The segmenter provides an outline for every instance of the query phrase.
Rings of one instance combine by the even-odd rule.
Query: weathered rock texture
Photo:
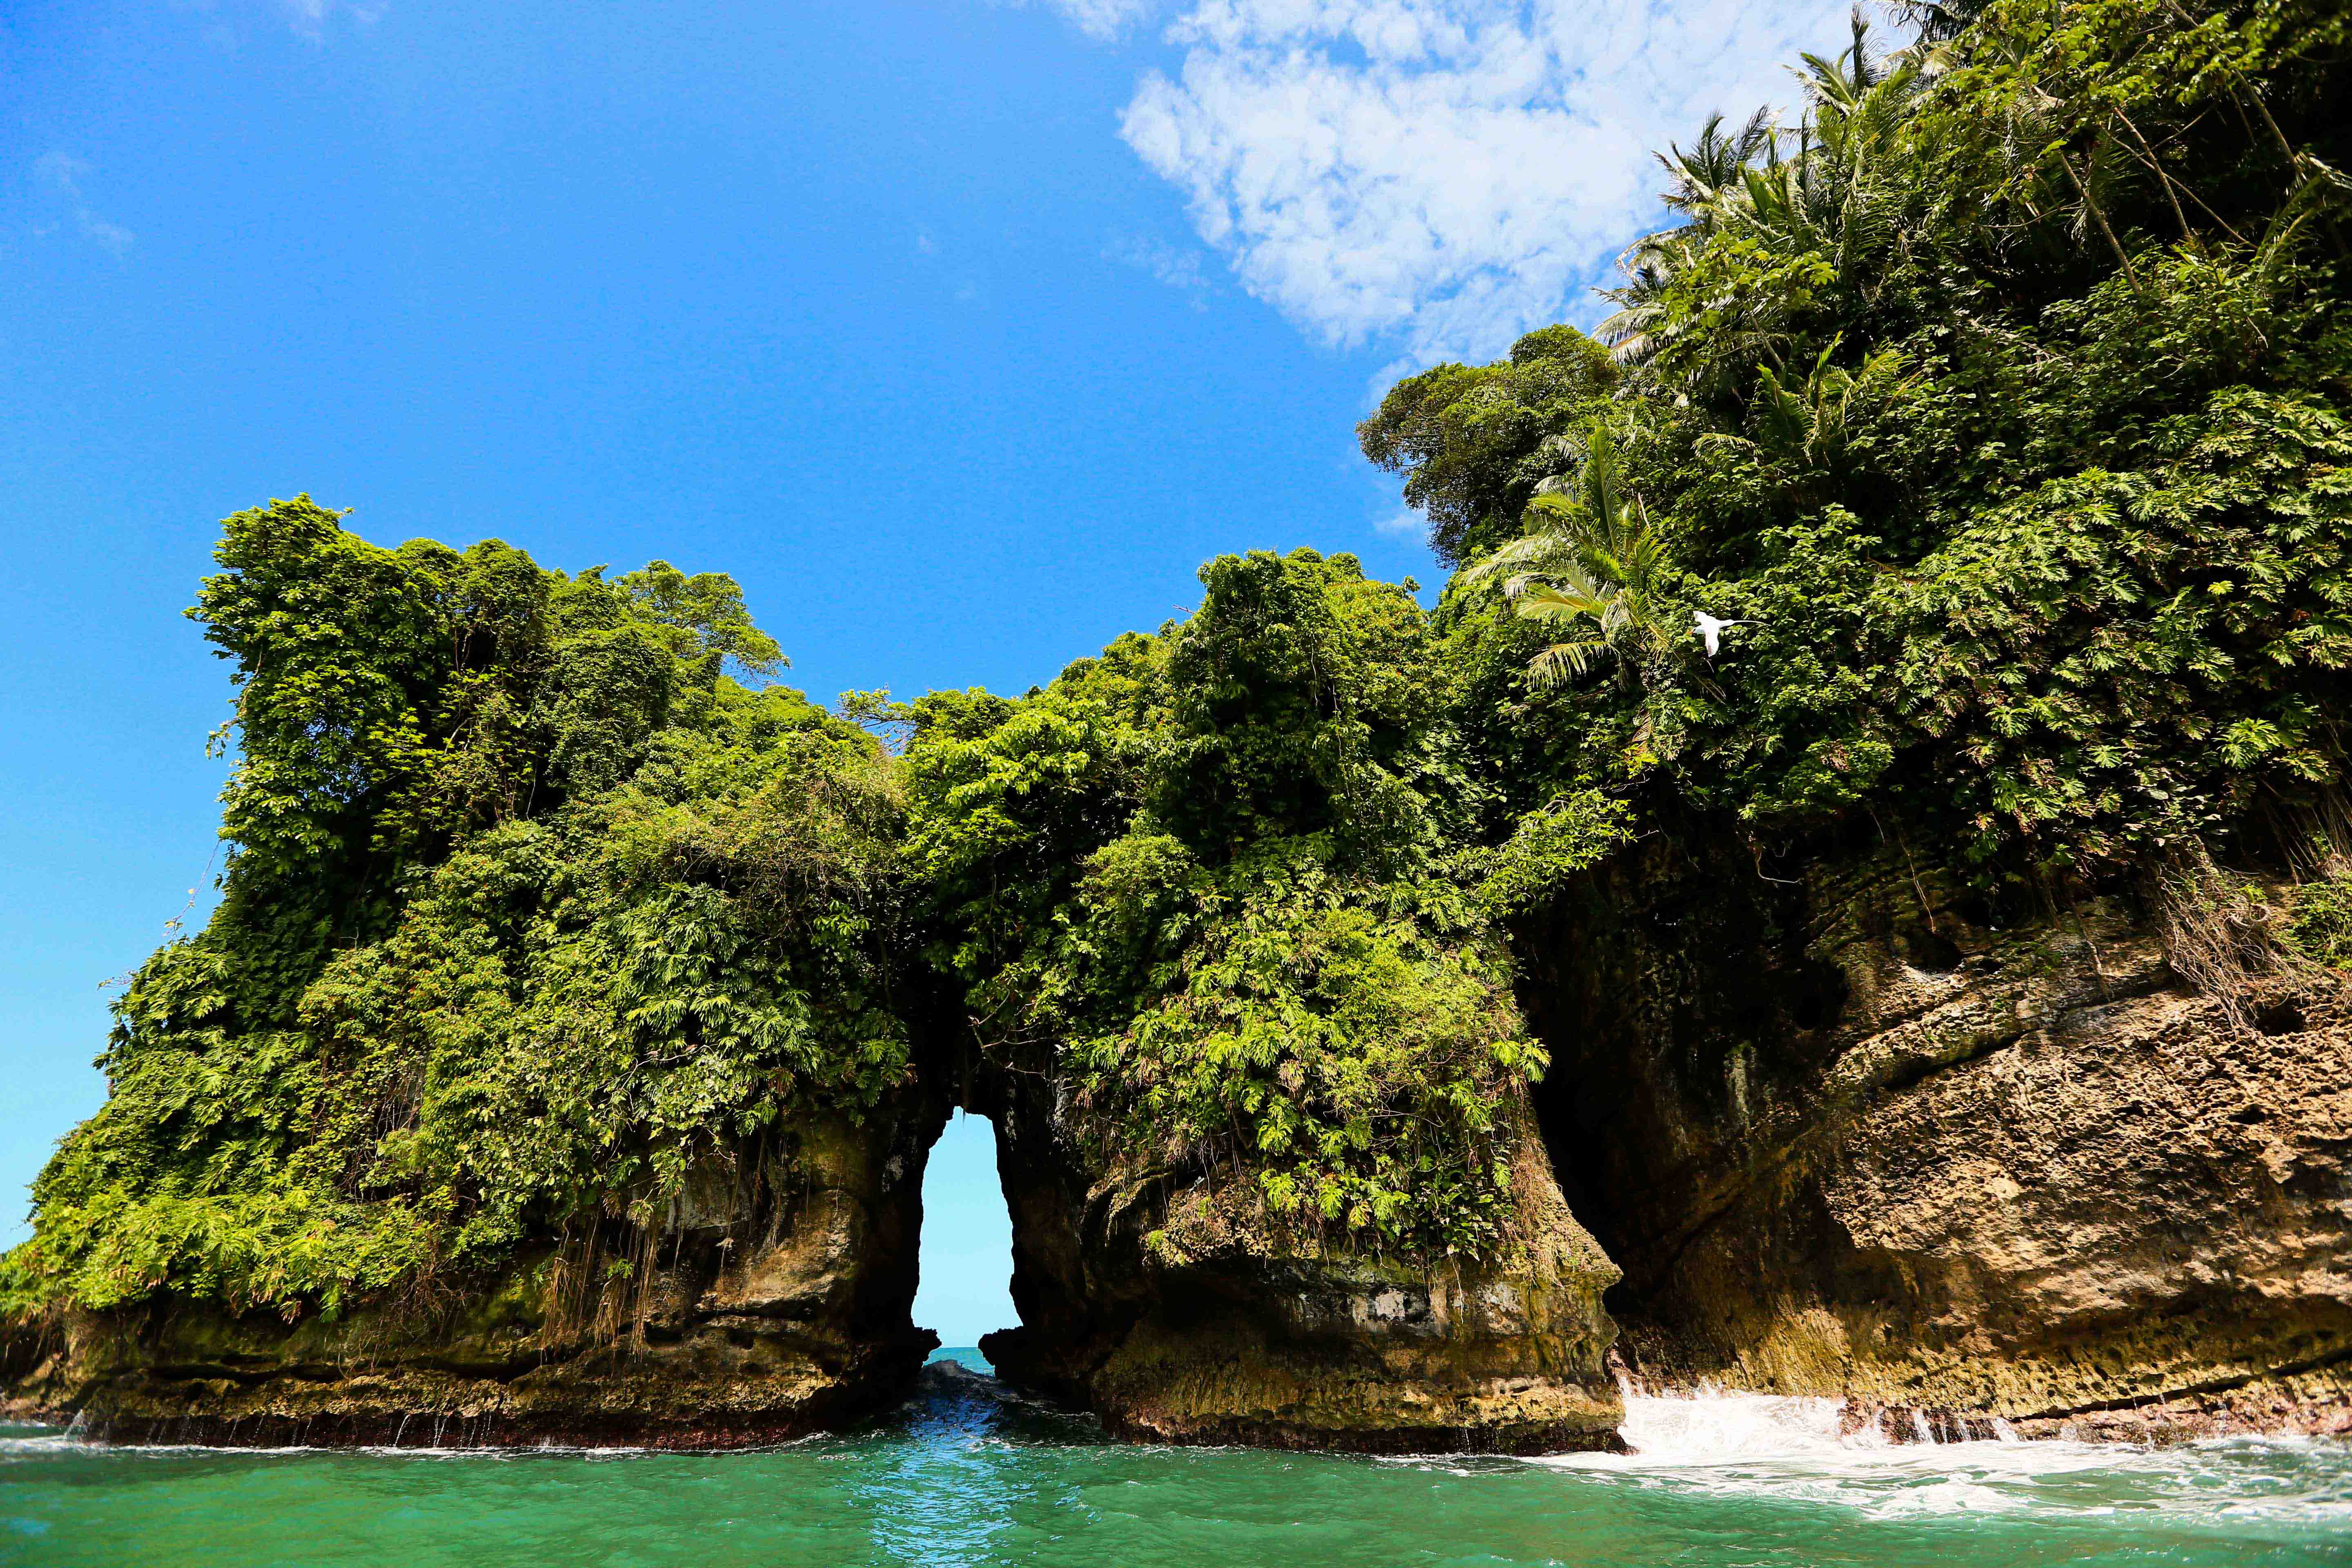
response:
[[[903,1395],[937,1338],[911,1325],[924,1156],[944,1119],[944,1106],[915,1095],[862,1122],[817,1119],[696,1169],[679,1203],[648,1227],[620,1225],[524,1257],[504,1276],[330,1320],[223,1312],[164,1300],[119,1314],[78,1314],[53,1327],[11,1405],[18,1414],[79,1414],[86,1429],[121,1441],[433,1445],[573,1442],[710,1447],[778,1440],[852,1419]]]
[[[1244,1184],[1200,1183],[1171,1194],[1160,1181],[1113,1173],[1088,1183],[1062,1107],[1043,1079],[1006,1074],[990,1102],[1014,1225],[1013,1295],[1024,1326],[988,1337],[982,1347],[1005,1379],[1093,1409],[1115,1433],[1144,1439],[1383,1451],[1537,1451],[1617,1447],[1622,1401],[1601,1360],[1615,1332],[1600,1299],[1619,1272],[1569,1210],[1532,1140],[1517,1173],[1523,1239],[1496,1265],[1429,1269],[1323,1246],[1270,1226]]]
[[[905,1395],[936,1336],[911,1325],[925,1157],[948,1112],[945,1094],[924,1090],[865,1121],[814,1120],[696,1169],[681,1201],[648,1226],[612,1219],[593,1236],[533,1250],[497,1280],[444,1281],[441,1293],[292,1323],[168,1300],[55,1323],[28,1364],[16,1339],[15,1414],[81,1416],[87,1429],[123,1441],[435,1445],[575,1442],[709,1448],[772,1441],[859,1420]],[[1600,1299],[1618,1272],[1568,1210],[1532,1140],[1520,1173],[1525,1238],[1504,1265],[1438,1271],[1268,1238],[1262,1214],[1207,1184],[1171,1196],[1156,1180],[1087,1182],[1046,1079],[982,1072],[962,1098],[995,1119],[1015,1234],[1014,1296],[1026,1327],[991,1338],[987,1348],[1008,1379],[1098,1413],[1112,1431],[1137,1438],[1370,1449],[1535,1450],[1615,1446],[1622,1404],[1601,1361],[1614,1333]]]
[[[2183,985],[2134,902],[1998,912],[1894,849],[1867,849],[1773,881],[1733,841],[1663,835],[1519,934],[1527,1010],[1555,1054],[1517,1172],[1520,1241],[1492,1266],[1428,1268],[1337,1248],[1268,1224],[1244,1178],[1191,1182],[1103,1165],[1102,1144],[1049,1073],[967,1063],[953,1098],[993,1119],[1014,1233],[1013,1295],[1024,1323],[984,1346],[1008,1380],[1096,1411],[1113,1432],[1143,1439],[1381,1450],[1612,1447],[1622,1408],[1603,1357],[1641,1376],[1841,1396],[1895,1435],[2016,1429],[2138,1437],[2233,1428],[2352,1429],[2352,1013],[2341,977],[2313,969],[2271,975],[2232,1009]],[[807,1120],[699,1168],[672,1212],[530,1253],[501,1279],[297,1323],[162,1302],[121,1314],[76,1316],[8,1346],[16,1414],[76,1412],[121,1439],[381,1443],[587,1441],[707,1447],[772,1440],[861,1418],[905,1393],[934,1337],[912,1326],[922,1169],[951,1095],[926,1087],[863,1120]]]
[[[1643,858],[1585,888],[1549,929],[1528,931],[1527,1004],[1556,1056],[1538,1106],[1572,1204],[1627,1273],[1611,1302],[1627,1327],[1626,1359],[1649,1374],[1850,1398],[1860,1420],[1890,1406],[1902,1430],[2000,1415],[2021,1429],[2135,1436],[2248,1426],[2342,1431],[2352,1417],[2352,1049],[2342,978],[2318,970],[2265,978],[2237,1013],[2182,985],[2135,903],[2104,899],[2076,910],[1995,912],[1891,847],[1819,865],[1793,883],[1774,883],[1729,841],[1695,853],[1697,836],[1652,841]]]

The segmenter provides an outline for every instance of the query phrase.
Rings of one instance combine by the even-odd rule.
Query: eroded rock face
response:
[[[712,1448],[777,1440],[849,1420],[904,1395],[937,1337],[910,1324],[925,1155],[945,1117],[944,1103],[912,1094],[863,1121],[815,1118],[697,1168],[678,1203],[648,1231],[622,1226],[526,1254],[499,1279],[330,1320],[313,1315],[294,1323],[162,1300],[122,1313],[77,1315],[56,1328],[12,1403],[19,1414],[79,1414],[85,1429],[125,1441],[428,1445],[573,1442]],[[652,1242],[649,1268],[635,1255]]]
[[[1269,1226],[1242,1178],[1185,1184],[1099,1167],[1102,1142],[1048,1072],[966,1068],[954,1098],[993,1120],[1014,1232],[1016,1329],[983,1346],[1008,1380],[1096,1411],[1115,1433],[1143,1439],[1383,1450],[1612,1447],[1622,1410],[1612,1373],[1848,1397],[1854,1418],[1949,1434],[1990,1428],[2139,1436],[2235,1428],[2352,1428],[2352,1030],[2343,981],[2317,970],[2271,976],[2234,1012],[2181,984],[2134,906],[2105,900],[2062,912],[1991,910],[1894,849],[1864,848],[1784,882],[1664,836],[1521,937],[1527,1009],[1555,1054],[1516,1173],[1519,1237],[1494,1264],[1432,1268],[1334,1248]],[[854,1420],[901,1396],[934,1339],[911,1324],[923,1165],[951,1097],[926,1088],[864,1120],[813,1120],[702,1167],[651,1234],[622,1225],[523,1257],[502,1279],[333,1321],[226,1315],[168,1302],[56,1324],[31,1363],[12,1345],[16,1413],[76,1411],[124,1439],[368,1443],[613,1441],[698,1447],[771,1440]]]
[[[1528,1004],[1556,1054],[1542,1108],[1574,1202],[1628,1273],[1616,1305],[1635,1365],[1671,1379],[1711,1375],[1759,1389],[1847,1395],[1857,1412],[2000,1415],[2021,1430],[2145,1435],[2249,1427],[2340,1430],[2352,1425],[2352,1045],[2341,978],[2318,971],[2268,978],[2237,1014],[2180,984],[2138,911],[2120,900],[2007,921],[1896,852],[1865,853],[1776,886],[1728,854],[1708,859],[1659,846],[1648,863],[1586,891],[1572,943],[1559,931],[1536,933]]]
[[[55,1324],[34,1366],[16,1366],[15,1414],[81,1416],[86,1430],[127,1441],[422,1446],[576,1442],[709,1448],[772,1441],[854,1421],[903,1396],[936,1337],[911,1325],[924,1163],[949,1109],[944,1091],[924,1090],[863,1120],[809,1120],[695,1169],[679,1201],[649,1227],[611,1221],[594,1236],[532,1249],[497,1279],[445,1282],[443,1295],[293,1321],[166,1300]],[[986,1348],[1008,1379],[1097,1413],[1113,1432],[1134,1438],[1360,1449],[1528,1451],[1615,1447],[1622,1404],[1601,1361],[1615,1333],[1600,1299],[1618,1272],[1566,1207],[1534,1139],[1523,1142],[1520,1237],[1499,1264],[1433,1269],[1269,1237],[1244,1186],[1203,1184],[1171,1196],[1157,1181],[1089,1180],[1049,1079],[984,1073],[965,1098],[996,1121],[1015,1237],[1014,1297],[1026,1327],[990,1338]]]
[[[1532,1139],[1516,1177],[1524,1237],[1505,1258],[1488,1267],[1424,1268],[1271,1234],[1245,1185],[1202,1183],[1179,1193],[1110,1174],[1087,1184],[1052,1094],[1036,1079],[1007,1079],[992,1106],[1015,1227],[1013,1295],[1024,1325],[982,1342],[1002,1377],[1094,1410],[1114,1432],[1141,1439],[1399,1452],[1441,1450],[1531,1452],[1618,1447],[1622,1402],[1601,1361],[1615,1331],[1600,1300],[1619,1271],[1570,1212]]]

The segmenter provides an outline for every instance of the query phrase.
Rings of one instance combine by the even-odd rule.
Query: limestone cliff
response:
[[[812,1118],[696,1167],[677,1202],[650,1227],[614,1222],[523,1256],[496,1280],[448,1280],[337,1318],[227,1312],[162,1295],[129,1312],[74,1312],[15,1342],[23,1374],[9,1407],[19,1415],[78,1416],[85,1430],[125,1441],[408,1445],[619,1442],[661,1447],[721,1447],[787,1438],[853,1419],[902,1396],[937,1338],[910,1323],[924,1160],[946,1112],[933,1097],[911,1093],[861,1121]]]
[[[1003,1377],[1095,1410],[1116,1433],[1142,1439],[1385,1451],[1471,1450],[1524,1452],[1616,1447],[1622,1404],[1601,1360],[1615,1332],[1601,1297],[1619,1273],[1563,1202],[1539,1148],[1528,1139],[1514,1175],[1519,1234],[1496,1260],[1420,1265],[1320,1244],[1318,1238],[1271,1226],[1249,1187],[1205,1175],[1172,1193],[1158,1180],[1115,1169],[1087,1181],[1088,1163],[1073,1149],[1067,1106],[1034,1078],[1001,1077],[992,1109],[1014,1225],[1013,1296],[1024,1323],[982,1343]]]
[[[1849,1397],[1858,1420],[1906,1406],[1946,1428],[1999,1415],[2021,1429],[2137,1436],[2250,1426],[2339,1430],[2352,1425],[2352,1053],[2343,978],[2317,968],[2282,969],[2231,1005],[2185,986],[2137,900],[2102,898],[2074,909],[1996,910],[1890,847],[1864,846],[1777,881],[1734,846],[1693,832],[1587,883],[1550,925],[1527,932],[1528,1000],[1557,1060],[1539,1103],[1573,1203],[1627,1273],[1611,1303],[1627,1327],[1627,1363],[1648,1375]]]
[[[226,1312],[163,1295],[124,1313],[74,1312],[11,1340],[15,1415],[79,1419],[85,1430],[127,1441],[410,1445],[579,1442],[709,1448],[765,1442],[854,1423],[903,1396],[936,1336],[911,1324],[924,1160],[947,1115],[947,1097],[925,1089],[862,1120],[811,1118],[696,1168],[679,1202],[649,1227],[621,1223],[529,1253],[495,1280],[451,1281],[338,1317]],[[1600,1299],[1617,1271],[1567,1209],[1534,1142],[1523,1145],[1523,1240],[1498,1263],[1434,1269],[1269,1236],[1260,1213],[1209,1183],[1174,1195],[1132,1173],[1093,1182],[1054,1120],[1052,1086],[985,1071],[964,1098],[996,1119],[1015,1232],[1014,1294],[1025,1325],[987,1342],[1008,1379],[1098,1414],[1112,1431],[1133,1438],[1361,1449],[1530,1451],[1614,1446],[1622,1406],[1601,1361],[1614,1333]]]
[[[2342,977],[2286,964],[2228,1003],[2185,984],[2139,900],[2119,895],[2063,908],[1998,909],[1893,847],[1854,846],[1787,877],[1687,825],[1591,877],[1517,934],[1524,1003],[1555,1059],[1516,1125],[1512,1238],[1488,1261],[1408,1262],[1271,1222],[1245,1174],[1150,1169],[1116,1158],[1047,1056],[1018,1071],[984,1053],[939,1060],[873,1114],[804,1114],[699,1164],[665,1214],[621,1215],[527,1249],[496,1279],[441,1279],[344,1314],[223,1311],[162,1292],[134,1310],[58,1315],[8,1342],[13,1412],[66,1415],[123,1438],[264,1443],[594,1440],[701,1447],[766,1441],[855,1421],[902,1395],[933,1338],[911,1323],[924,1159],[953,1101],[992,1118],[1014,1234],[1013,1295],[1023,1321],[984,1347],[1009,1381],[1096,1412],[1114,1433],[1139,1439],[1383,1450],[1532,1451],[1614,1446],[1622,1408],[1611,1372],[1847,1397],[1856,1420],[1978,1432],[1998,1415],[2022,1431],[2142,1436],[2235,1428],[2352,1427],[2352,1041]]]

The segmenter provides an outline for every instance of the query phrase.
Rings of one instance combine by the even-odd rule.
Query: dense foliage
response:
[[[201,934],[163,947],[130,981],[106,1056],[108,1104],[68,1138],[35,1186],[38,1235],[9,1259],[11,1293],[30,1300],[64,1289],[89,1307],[136,1300],[162,1286],[290,1310],[505,1258],[530,1226],[656,1201],[697,1156],[805,1102],[868,1103],[908,1071],[908,1029],[891,1004],[887,932],[898,924],[901,789],[866,733],[780,689],[747,690],[722,668],[773,669],[776,646],[751,625],[732,581],[654,566],[616,579],[546,572],[507,546],[367,545],[305,498],[233,517],[194,613],[236,671],[238,763],[225,795],[229,856],[219,908]]]
[[[1795,126],[1710,124],[1664,159],[1681,226],[1636,245],[1610,323],[1621,375],[1530,374],[1575,358],[1552,328],[1489,367],[1443,366],[1402,384],[1361,430],[1365,450],[1428,498],[1435,545],[1466,565],[1443,611],[1474,699],[1465,721],[1522,793],[1586,786],[1735,815],[1771,847],[1861,814],[1993,879],[2102,879],[2210,849],[2291,858],[2334,811],[2345,780],[2341,673],[2352,655],[2351,325],[2345,313],[2346,13],[2337,5],[2262,0],[2190,14],[2173,0],[2005,0],[1929,16],[1931,41],[1884,58],[1859,23],[1844,55],[1805,62],[1806,111]],[[1694,613],[1733,623],[1710,658]]]
[[[1479,798],[1446,713],[1450,685],[1423,610],[1403,589],[1366,581],[1354,559],[1300,552],[1221,558],[1202,570],[1202,606],[1156,637],[1129,637],[1018,703],[973,693],[939,693],[921,700],[908,760],[919,867],[950,910],[954,945],[940,957],[969,986],[982,1047],[1029,1069],[1059,1065],[1106,1131],[1106,1160],[1177,1173],[1244,1172],[1274,1215],[1385,1246],[1477,1250],[1507,1229],[1510,1149],[1521,1088],[1545,1061],[1516,1015],[1495,914],[1528,877],[1592,863],[1615,838],[1615,810],[1596,797],[1565,804],[1504,853],[1473,848]]]
[[[1344,556],[1256,553],[1211,562],[1190,618],[1119,640],[1030,695],[848,693],[837,716],[760,680],[782,662],[724,576],[549,572],[507,546],[368,545],[305,499],[232,517],[195,611],[238,679],[222,903],[205,930],[154,954],[120,999],[105,1110],[69,1136],[37,1185],[37,1237],[0,1266],[9,1304],[115,1306],[165,1289],[295,1312],[505,1262],[524,1244],[596,1215],[648,1227],[693,1163],[814,1106],[856,1116],[925,1070],[922,994],[961,998],[971,1049],[1058,1082],[1091,1175],[1243,1193],[1270,1227],[1421,1255],[1506,1242],[1525,1089],[1546,1061],[1512,1005],[1511,922],[1633,835],[1704,815],[1781,854],[1859,823],[1990,886],[2219,888],[2213,858],[2304,875],[2281,933],[2313,958],[2349,963],[2343,671],[2352,658],[2352,343],[2346,12],[2321,0],[2000,0],[1922,7],[1911,47],[1807,59],[1797,121],[1711,122],[1664,158],[1676,226],[1633,247],[1602,341],[1549,327],[1490,366],[1444,365],[1401,382],[1359,432],[1368,458],[1401,476],[1454,577],[1433,616]]]

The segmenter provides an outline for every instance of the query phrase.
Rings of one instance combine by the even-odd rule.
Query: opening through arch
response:
[[[976,1348],[982,1334],[1021,1323],[1011,1297],[1012,1224],[999,1170],[994,1127],[989,1118],[959,1110],[952,1115],[929,1153],[924,1173],[917,1289],[911,1313],[914,1323],[940,1336],[940,1354],[981,1371],[986,1365]]]

